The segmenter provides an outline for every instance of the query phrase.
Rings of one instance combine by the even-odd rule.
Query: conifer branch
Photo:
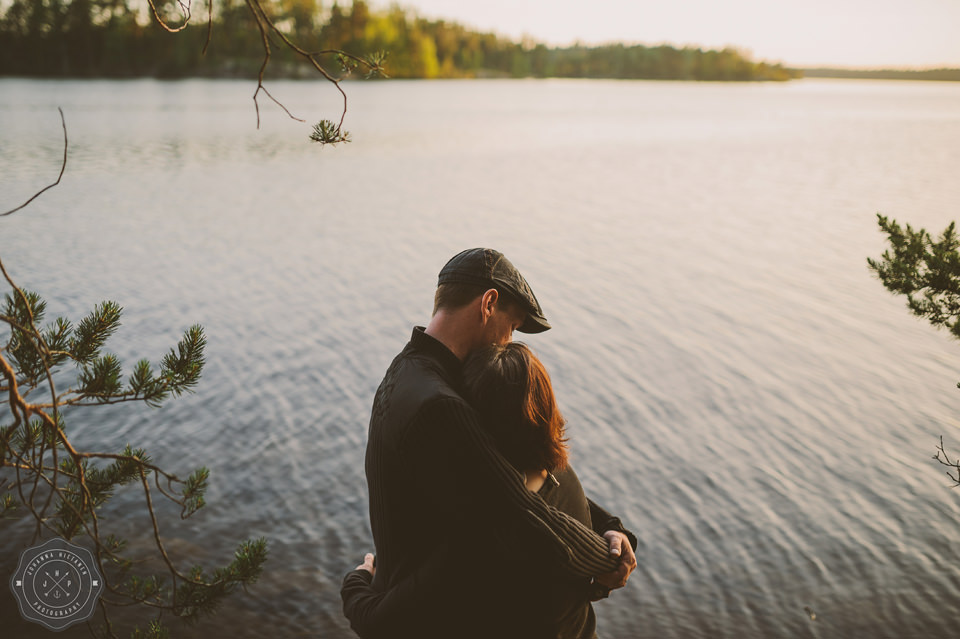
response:
[[[947,328],[955,339],[960,339],[960,238],[957,234],[955,223],[951,222],[936,240],[923,228],[915,230],[908,224],[902,227],[895,221],[878,214],[878,225],[887,235],[890,246],[878,260],[868,258],[868,265],[889,291],[906,296],[909,309],[915,315],[926,319],[935,326]]]
[[[923,228],[914,230],[909,224],[902,226],[892,219],[877,213],[878,226],[887,236],[889,247],[879,259],[867,258],[868,266],[890,292],[906,296],[908,308],[915,316],[927,319],[936,328],[946,328],[955,339],[960,339],[960,238],[952,221],[936,240]],[[951,459],[945,451],[942,435],[934,459],[955,472],[946,471],[956,487],[960,485],[960,460]]]
[[[38,294],[18,287],[0,259],[0,272],[9,286],[0,320],[10,331],[10,339],[0,350],[0,407],[6,407],[13,422],[0,425],[0,473],[12,471],[13,479],[0,474],[0,522],[27,512],[35,522],[34,542],[45,531],[69,539],[83,535],[94,544],[94,556],[107,590],[121,599],[110,601],[110,605],[142,605],[190,620],[211,611],[238,586],[256,582],[267,555],[265,539],[243,541],[229,564],[208,575],[196,566],[186,573],[177,569],[162,540],[147,475],[153,472],[158,492],[181,508],[181,518],[189,517],[202,508],[210,471],[201,466],[184,481],[154,464],[145,450],[127,445],[121,453],[79,451],[69,439],[60,407],[140,401],[154,408],[170,397],[192,391],[202,374],[206,340],[201,326],[192,326],[162,360],[156,374],[148,360],[140,360],[125,385],[118,357],[101,351],[120,325],[122,310],[115,302],[103,302],[76,325],[62,317],[40,330],[47,304]],[[98,512],[114,495],[118,489],[139,479],[143,488],[145,505],[153,523],[155,548],[170,570],[170,588],[155,576],[127,575],[134,562],[121,554],[126,543],[112,535],[104,537]],[[71,362],[77,369],[77,385],[58,395],[52,372]],[[146,634],[135,628],[134,637],[162,637],[166,631],[157,618],[149,623]],[[28,402],[28,393],[44,385],[49,389],[49,401]],[[105,602],[102,598],[100,604],[104,619],[103,635],[115,637]],[[118,568],[120,583],[107,567]]]

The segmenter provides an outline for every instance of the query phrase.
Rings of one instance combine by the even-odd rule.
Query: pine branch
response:
[[[914,230],[909,224],[902,227],[894,220],[878,214],[878,226],[887,236],[889,247],[879,259],[868,258],[868,265],[889,291],[906,296],[908,307],[914,315],[926,319],[935,327],[948,329],[954,338],[960,339],[960,239],[957,234],[955,223],[951,222],[936,240],[923,228]],[[947,474],[956,486],[960,486],[960,460],[951,459],[945,451],[942,435],[934,459],[950,469]]]
[[[70,539],[81,534],[93,542],[95,559],[108,591],[119,598],[109,605],[141,605],[194,619],[212,610],[238,586],[256,582],[266,558],[266,541],[243,541],[232,562],[209,575],[193,570],[186,574],[177,569],[163,542],[147,477],[152,473],[159,493],[180,507],[182,519],[202,508],[210,471],[201,466],[184,481],[153,464],[147,451],[127,445],[121,453],[80,451],[69,440],[60,407],[115,403],[138,400],[155,407],[168,397],[191,391],[198,383],[204,364],[205,337],[201,326],[190,327],[178,344],[163,357],[157,375],[147,360],[139,360],[124,388],[121,363],[116,356],[101,351],[120,325],[121,307],[113,302],[103,302],[76,325],[61,317],[40,331],[47,304],[38,294],[18,288],[0,260],[0,270],[13,292],[7,294],[0,319],[10,330],[9,342],[0,351],[0,406],[10,413],[0,421],[0,472],[12,472],[13,478],[0,474],[0,522],[28,514],[35,522],[34,540],[44,531]],[[140,480],[146,508],[152,522],[155,547],[169,569],[169,583],[157,576],[127,576],[134,562],[123,554],[127,542],[103,531],[98,511],[122,488]],[[52,373],[70,361],[77,365],[77,387],[58,395]],[[26,396],[43,382],[49,387],[49,402],[30,403]],[[157,618],[142,632],[137,628],[133,636],[156,637],[167,636]],[[105,636],[115,637],[104,600],[100,600]],[[106,563],[119,571],[120,583],[105,568]],[[178,596],[178,586],[188,597]]]
[[[114,302],[106,301],[96,306],[94,311],[80,321],[69,344],[73,359],[80,364],[87,364],[97,358],[104,343],[119,328],[122,308]]]
[[[906,296],[908,307],[914,315],[928,320],[933,326],[947,328],[954,338],[960,339],[960,243],[956,232],[955,223],[951,222],[936,241],[924,228],[915,230],[908,224],[902,227],[895,221],[878,214],[878,223],[881,230],[887,234],[890,246],[879,259],[868,258],[868,265],[887,289],[894,293]]]

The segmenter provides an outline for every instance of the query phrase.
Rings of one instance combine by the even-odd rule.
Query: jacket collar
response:
[[[459,379],[462,368],[462,362],[443,343],[425,332],[425,327],[417,326],[413,329],[409,347],[413,350],[426,355],[440,363],[451,379]]]

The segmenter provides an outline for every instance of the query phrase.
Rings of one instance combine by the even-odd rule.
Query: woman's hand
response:
[[[365,554],[363,563],[357,566],[355,570],[364,570],[368,571],[371,575],[375,575],[375,556],[371,553]]]

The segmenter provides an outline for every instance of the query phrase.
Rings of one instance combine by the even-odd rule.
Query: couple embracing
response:
[[[454,256],[440,271],[433,315],[426,328],[416,327],[408,344],[391,363],[375,396],[370,423],[365,465],[369,492],[370,520],[377,552],[344,577],[341,593],[346,616],[362,639],[486,639],[595,638],[597,625],[591,603],[624,586],[635,565],[636,538],[616,518],[587,498],[567,458],[563,423],[546,369],[525,345],[512,342],[513,332],[538,333],[551,328],[528,283],[504,255],[491,249],[471,249]]]

